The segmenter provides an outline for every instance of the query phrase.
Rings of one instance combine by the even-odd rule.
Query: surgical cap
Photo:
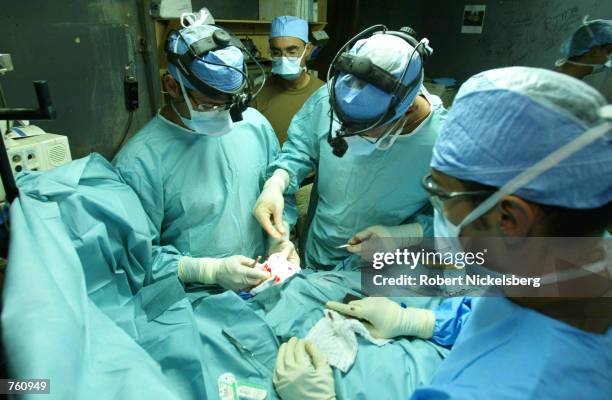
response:
[[[579,136],[588,129],[603,122],[598,110],[605,105],[605,100],[597,91],[581,81],[553,71],[523,67],[511,67],[483,72],[470,78],[460,89],[434,147],[431,166],[437,170],[459,179],[499,187],[551,153]],[[522,186],[515,194],[527,200],[542,204],[577,209],[597,208],[612,201],[612,142],[608,139],[601,138],[580,150]]]
[[[308,34],[309,30],[308,24],[305,20],[292,16],[280,16],[273,19],[271,26],[270,39],[278,37],[292,37],[300,39],[305,43],[309,42]]]
[[[583,55],[595,47],[608,44],[612,44],[612,20],[603,20],[601,19],[589,21],[585,18],[583,25],[579,28],[567,39],[561,44],[561,53],[564,58],[569,58]]]
[[[209,85],[222,91],[228,92],[232,92],[240,88],[243,82],[243,75],[238,71],[229,67],[210,64],[199,60],[194,60],[190,67],[192,72],[200,79]],[[244,58],[241,50],[234,46],[230,46],[225,48],[208,52],[202,58],[213,63],[229,65],[242,70]],[[183,28],[180,32],[189,45],[205,37],[211,36],[214,31],[221,28],[210,25],[200,25]],[[168,51],[172,51],[178,54],[184,54],[187,50],[187,44],[176,33],[170,37],[168,45]],[[168,62],[168,70],[173,77],[178,80],[179,72],[175,66]],[[183,75],[181,80],[186,87],[193,90],[197,90]]]
[[[413,58],[403,80],[403,84],[408,84],[418,77],[421,71],[422,65],[421,57],[409,43],[399,37],[387,34],[376,34],[368,38],[357,41],[349,53],[356,55],[368,57],[376,65],[391,73],[395,78],[400,78],[411,56]],[[356,122],[362,122],[380,117],[387,111],[392,99],[392,95],[381,90],[372,85],[368,84],[352,75],[341,73],[335,84],[335,95],[336,105],[345,116]],[[384,123],[392,122],[403,116],[414,101],[421,87],[422,79],[421,75],[421,81],[409,95],[396,108],[396,113]]]

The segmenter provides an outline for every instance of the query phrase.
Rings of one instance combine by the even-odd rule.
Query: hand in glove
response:
[[[179,261],[178,272],[179,277],[184,283],[195,282],[207,284],[216,284],[226,289],[235,290],[253,287],[270,277],[269,272],[253,269],[256,260],[239,255],[222,258],[203,258],[181,257]]]
[[[364,325],[375,338],[389,339],[394,337],[403,336],[415,336],[420,338],[427,339],[432,337],[435,324],[435,314],[430,310],[407,307],[409,308],[403,308],[398,304],[393,301],[383,297],[368,297],[363,299],[352,301],[346,304],[333,301],[326,303],[326,307],[346,315],[357,318],[364,321]]]
[[[284,240],[282,241],[278,241],[273,244],[268,251],[268,255],[276,253],[282,253],[283,255],[289,263],[300,267],[300,259],[298,254],[292,242],[288,240]]]
[[[379,240],[372,245],[377,248],[374,250],[381,251],[392,252],[396,250],[419,244],[423,238],[423,229],[421,225],[417,223],[409,224],[394,226],[389,226],[377,225],[371,226],[357,233],[349,240],[347,250],[352,253],[358,253],[362,251],[362,244],[370,240]]]
[[[280,347],[273,377],[273,383],[281,399],[286,400],[335,400],[336,396],[332,371],[324,356],[321,355],[315,345],[310,342],[293,337]]]
[[[289,175],[284,169],[277,169],[272,176],[267,180],[259,197],[258,198],[253,210],[253,214],[265,231],[273,238],[279,240],[286,234],[285,229],[285,225],[282,218],[284,207],[284,199],[283,194],[289,182]]]

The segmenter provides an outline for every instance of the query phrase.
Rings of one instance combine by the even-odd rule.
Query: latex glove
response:
[[[226,289],[235,290],[253,287],[265,280],[270,278],[269,272],[253,269],[256,261],[250,258],[238,255],[223,258],[203,258],[181,257],[179,261],[178,270],[179,277],[183,283],[196,282],[206,284],[216,284]]]
[[[332,400],[336,398],[333,375],[331,368],[325,358],[311,342],[293,337],[281,346],[277,357],[276,366],[273,377],[273,383],[280,398],[284,400]]]
[[[258,198],[253,210],[253,214],[265,231],[275,239],[280,240],[286,233],[282,217],[284,208],[284,199],[283,194],[289,182],[289,175],[284,169],[277,169],[272,176],[266,182],[259,197]]]
[[[423,238],[423,229],[421,225],[416,223],[394,226],[373,225],[356,234],[349,240],[347,250],[352,253],[358,253],[362,251],[362,243],[366,242],[373,239],[379,239],[384,238],[385,240],[376,242],[373,244],[378,250],[390,252],[403,248],[419,244]]]
[[[388,339],[400,336],[413,336],[425,339],[428,339],[432,337],[435,324],[435,314],[430,310],[409,307],[403,308],[395,302],[383,297],[368,297],[363,299],[352,301],[346,304],[333,301],[326,303],[326,307],[346,315],[357,318],[364,321],[364,325],[375,338]]]
[[[300,266],[300,258],[296,250],[294,245],[291,241],[287,240],[277,241],[269,248],[268,255],[275,253],[282,253],[286,260],[291,264],[298,266]]]

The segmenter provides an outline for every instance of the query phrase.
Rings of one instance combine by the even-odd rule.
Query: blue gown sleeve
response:
[[[452,346],[455,342],[461,330],[469,318],[472,308],[472,303],[473,299],[469,297],[456,297],[443,300],[435,311],[436,320],[432,340],[443,346]]]
[[[301,183],[318,165],[321,135],[326,135],[329,128],[329,103],[326,86],[321,86],[306,102],[293,118],[288,129],[288,139],[283,145],[281,153],[275,162],[270,165],[267,176],[271,176],[276,169],[281,168],[289,172],[290,180],[286,193],[294,195],[297,191]]]
[[[409,217],[403,224],[414,223],[418,223],[422,226],[423,230],[423,237],[434,237],[433,226],[433,207],[428,203],[422,208],[414,214]]]
[[[163,279],[169,276],[178,276],[178,263],[179,259],[182,255],[174,246],[168,245],[162,246],[158,244],[153,244],[152,248],[151,269],[150,274],[147,274],[147,279],[145,284],[149,284]],[[155,237],[159,236],[157,233]]]
[[[148,160],[138,157],[131,157],[129,153],[120,153],[113,162],[121,177],[136,193],[150,221],[150,230],[152,238],[152,249],[151,268],[147,275],[145,284],[149,284],[169,276],[178,274],[178,263],[181,253],[173,246],[160,244],[161,228],[164,215],[164,206],[163,201],[164,197],[161,173],[161,168],[151,164],[154,160]]]

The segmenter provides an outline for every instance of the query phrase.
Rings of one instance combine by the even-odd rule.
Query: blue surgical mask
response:
[[[391,124],[390,128],[382,135],[380,139],[373,143],[366,139],[358,135],[350,136],[346,137],[345,140],[349,146],[348,150],[351,154],[358,155],[366,155],[370,154],[375,150],[385,151],[390,149],[404,129],[407,119],[401,118]],[[401,121],[401,125],[398,127]]]
[[[181,120],[184,125],[198,134],[216,137],[222,136],[231,133],[233,126],[233,122],[229,110],[215,111],[199,111],[194,109],[184,87],[181,75],[178,76],[179,86],[181,87],[182,93],[190,114],[190,118],[183,117],[172,104],[174,110]]]
[[[228,110],[220,111],[206,111],[208,112],[196,111],[190,109],[191,119],[189,119],[184,117],[173,107],[183,124],[196,133],[216,137],[225,135],[230,133],[233,127],[233,123],[230,114]]]
[[[301,75],[305,68],[301,66],[301,61],[306,51],[306,47],[304,51],[300,57],[274,57],[272,61],[272,72],[280,76],[284,79],[289,80],[294,80],[298,79]]]
[[[362,156],[363,155],[368,155],[372,153],[376,150],[376,143],[373,143],[362,137],[358,135],[354,135],[356,136],[351,136],[345,137],[345,140],[348,145],[348,151],[350,154]]]
[[[449,221],[441,210],[434,209],[433,227],[434,231],[436,249],[440,251],[447,249],[450,251],[455,253],[463,251],[459,238],[461,228]]]

